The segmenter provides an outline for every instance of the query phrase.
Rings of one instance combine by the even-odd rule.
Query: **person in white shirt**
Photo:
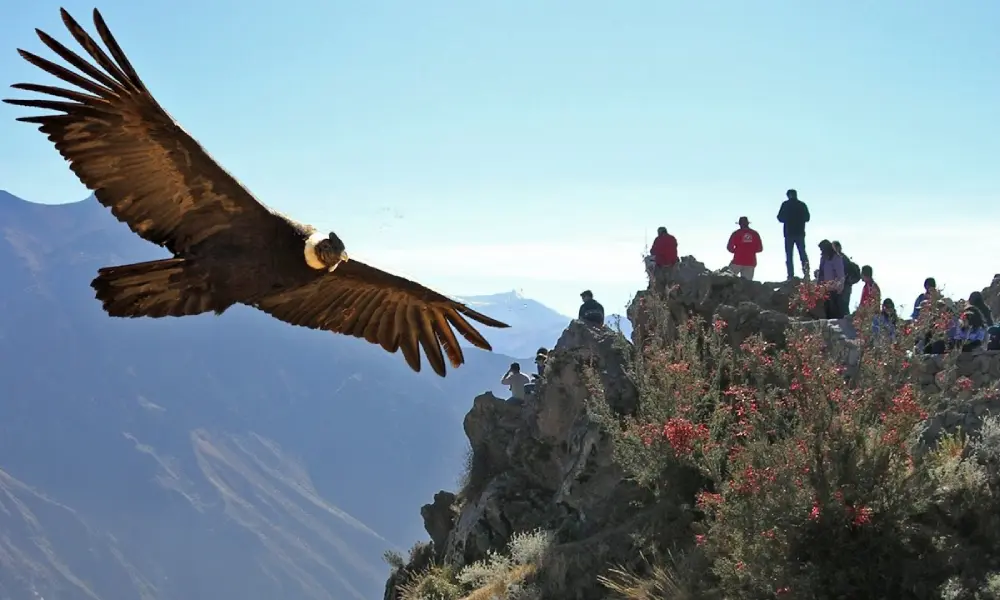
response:
[[[530,381],[528,377],[521,372],[519,363],[515,362],[510,365],[508,372],[501,379],[501,384],[509,386],[511,394],[511,400],[524,400],[525,394],[525,385]]]

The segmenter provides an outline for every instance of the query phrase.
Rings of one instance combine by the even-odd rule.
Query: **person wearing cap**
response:
[[[593,294],[591,290],[586,290],[580,294],[583,301],[578,314],[578,319],[591,325],[598,326],[603,326],[605,321],[605,312],[603,306],[594,299]]]
[[[810,220],[810,215],[808,207],[805,203],[798,199],[796,189],[789,189],[786,193],[786,200],[782,203],[776,219],[783,224],[787,277],[791,281],[794,277],[794,268],[792,260],[793,249],[797,248],[802,268],[803,278],[808,280],[810,276],[809,262],[805,247],[805,226]]]
[[[730,265],[730,270],[738,276],[752,281],[757,263],[757,254],[762,251],[762,243],[759,233],[749,227],[749,219],[745,216],[741,216],[738,221],[739,228],[731,234],[727,247],[728,251],[734,255]]]

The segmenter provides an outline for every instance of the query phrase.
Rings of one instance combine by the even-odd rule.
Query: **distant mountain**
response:
[[[509,324],[511,328],[490,332],[490,342],[496,352],[522,359],[533,358],[539,347],[552,348],[571,319],[536,301],[524,297],[516,291],[495,294],[474,296],[457,296],[455,299],[491,316]]]
[[[0,191],[0,485],[0,598],[141,599],[239,598],[243,600],[379,598],[388,569],[379,558],[386,548],[403,548],[422,535],[417,507],[440,488],[450,486],[460,469],[466,443],[459,425],[473,396],[494,386],[512,357],[467,349],[468,363],[441,380],[429,371],[413,374],[401,358],[359,340],[289,326],[246,307],[235,307],[222,316],[206,315],[176,319],[111,319],[101,309],[88,286],[98,267],[163,257],[164,251],[137,238],[93,200],[55,206],[32,204]],[[485,312],[510,321],[493,307]]]

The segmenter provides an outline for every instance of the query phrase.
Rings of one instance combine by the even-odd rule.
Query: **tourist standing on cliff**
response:
[[[783,226],[784,242],[787,276],[789,280],[794,279],[794,268],[792,260],[793,249],[797,248],[804,279],[809,280],[810,272],[808,257],[805,248],[805,226],[810,220],[810,215],[808,207],[805,203],[798,199],[796,189],[789,189],[786,193],[787,198],[780,207],[777,219]]]
[[[662,226],[657,229],[657,236],[654,240],[650,248],[650,254],[646,261],[648,277],[652,278],[657,267],[670,267],[676,265],[679,261],[677,240],[673,235],[669,234],[666,228]]]
[[[880,288],[873,278],[873,270],[870,265],[866,265],[861,268],[861,277],[864,282],[859,305],[859,309],[869,305],[878,306],[881,301],[881,295]],[[895,309],[893,303],[893,310]]]
[[[727,244],[728,251],[734,255],[730,265],[730,270],[738,276],[752,281],[757,263],[756,255],[763,250],[762,243],[759,233],[749,227],[749,219],[744,215],[738,219],[739,228],[732,233]]]
[[[850,301],[854,285],[862,280],[862,273],[860,267],[848,256],[843,251],[840,241],[833,241],[832,244],[835,250],[842,258],[844,265],[845,281],[841,297],[841,316],[844,317],[850,316]]]
[[[829,291],[825,302],[826,319],[838,319],[843,318],[841,296],[845,278],[843,259],[829,240],[823,239],[819,245],[821,255],[819,268],[816,273],[817,282],[822,284]]]

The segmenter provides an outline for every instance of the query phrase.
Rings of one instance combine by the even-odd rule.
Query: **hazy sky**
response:
[[[909,306],[928,274],[956,295],[986,286],[1000,267],[1000,140],[1000,43],[996,35],[1000,4],[992,0],[941,2],[666,1],[501,1],[169,0],[102,0],[100,10],[150,89],[179,122],[264,202],[320,227],[337,230],[354,256],[456,295],[516,290],[566,313],[575,313],[580,289],[591,287],[610,313],[620,309],[645,282],[640,257],[660,224],[679,237],[680,249],[717,268],[729,261],[724,245],[739,216],[745,213],[764,238],[757,278],[784,278],[781,230],[774,217],[787,188],[796,187],[813,212],[807,240],[811,254],[821,238],[839,239],[858,264],[872,263],[884,293]],[[0,188],[35,202],[77,201],[88,194],[45,138],[30,126],[12,120],[31,111],[2,104],[0,111]],[[32,32],[36,26],[69,43],[57,11],[62,4],[90,28],[93,0],[34,0],[5,11],[0,22],[0,84],[50,79],[15,55],[16,46],[52,57]]]

